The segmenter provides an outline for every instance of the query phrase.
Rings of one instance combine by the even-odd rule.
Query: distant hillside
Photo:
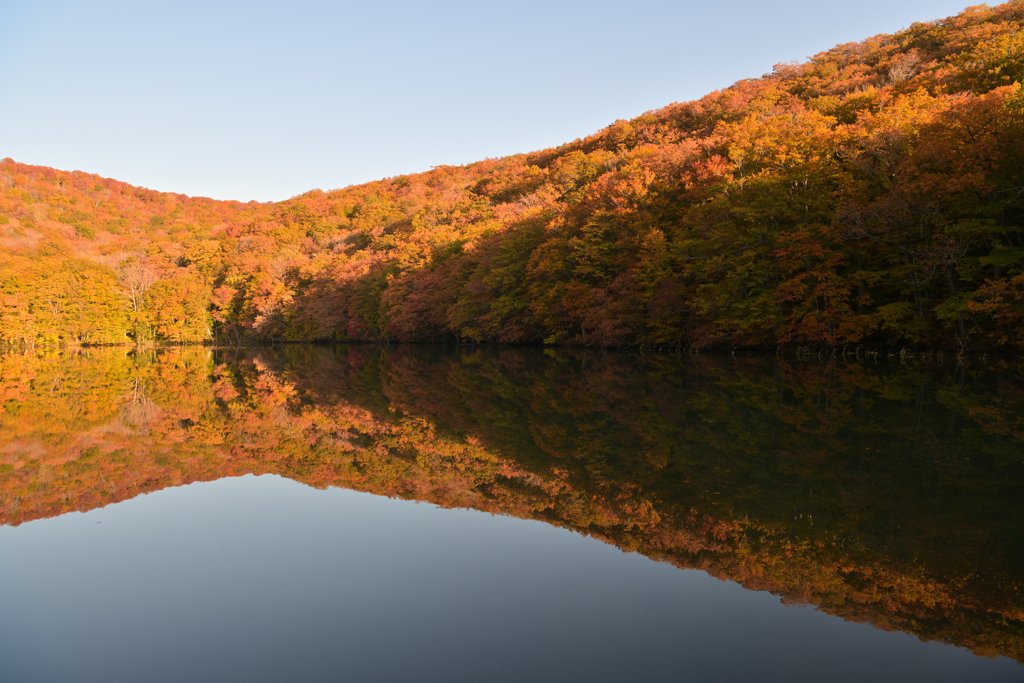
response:
[[[957,16],[836,48],[691,102],[671,105],[560,147],[325,192],[318,190],[275,204],[224,202],[154,192],[89,175],[3,161],[0,165],[0,340],[13,344],[187,341],[450,340],[589,345],[732,346],[903,344],[961,349],[1021,348],[1024,339],[1024,1],[996,6],[970,8]]]

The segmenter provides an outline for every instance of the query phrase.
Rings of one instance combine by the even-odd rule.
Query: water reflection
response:
[[[582,354],[534,350],[409,347],[290,347],[279,350],[170,349],[136,354],[117,350],[0,356],[0,522],[11,525],[100,506],[171,486],[250,473],[271,473],[320,488],[331,486],[545,521],[684,568],[694,568],[851,620],[962,646],[980,655],[1024,660],[1024,448],[1024,386],[1011,363],[989,363],[985,367],[787,362],[776,359],[728,359]]]

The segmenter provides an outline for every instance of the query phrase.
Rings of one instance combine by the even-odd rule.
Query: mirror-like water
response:
[[[1024,383],[1011,363],[975,367],[609,355],[504,349],[291,347],[280,350],[169,349],[135,354],[119,350],[0,356],[0,631],[0,671],[6,680],[396,680],[638,679],[653,676],[699,680],[1020,680],[1024,655]]]

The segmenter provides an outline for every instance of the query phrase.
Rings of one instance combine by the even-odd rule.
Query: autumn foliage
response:
[[[223,340],[243,341],[482,341],[611,346],[716,347],[802,345],[904,344],[958,349],[1021,348],[1024,338],[1024,2],[1016,0],[838,47],[687,103],[673,104],[560,147],[302,196],[274,204],[223,202],[156,192],[89,175],[3,161],[0,173],[0,339],[21,345]]]

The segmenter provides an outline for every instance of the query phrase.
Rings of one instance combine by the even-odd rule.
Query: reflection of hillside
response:
[[[1018,540],[1024,528],[1020,440],[1024,392],[1010,370],[977,377],[966,371],[913,369],[883,372],[859,365],[791,366],[783,363],[572,356],[530,351],[460,352],[414,347],[395,349],[290,347],[282,351],[217,352],[199,348],[172,349],[133,357],[116,350],[64,356],[0,356],[0,521],[11,524],[107,504],[160,488],[245,473],[276,473],[318,487],[331,485],[541,520],[589,534],[631,551],[714,574],[852,619],[963,645],[981,654],[1024,658],[1024,556]]]

